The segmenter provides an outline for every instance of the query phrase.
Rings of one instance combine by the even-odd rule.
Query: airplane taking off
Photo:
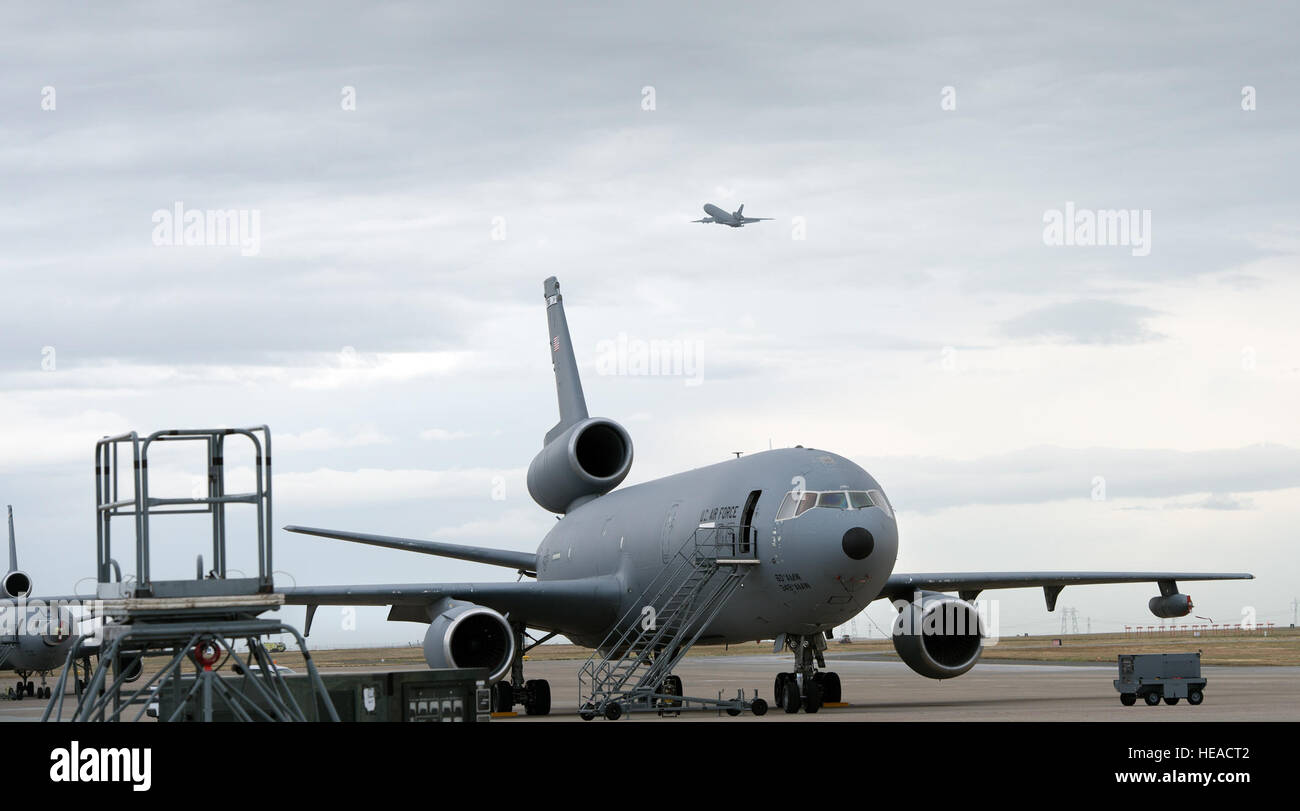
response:
[[[68,649],[77,636],[72,633],[73,620],[66,608],[57,608],[58,624],[48,622],[50,604],[73,598],[60,597],[41,599],[38,605],[27,606],[27,600],[37,602],[38,598],[31,598],[32,581],[29,575],[17,568],[13,512],[11,505],[8,509],[9,569],[0,581],[0,608],[5,614],[0,633],[0,670],[15,671],[19,678],[17,684],[8,690],[8,698],[20,699],[25,696],[50,697],[51,689],[45,684],[47,676],[65,663]],[[29,678],[33,673],[40,674],[42,684],[37,688]]]
[[[307,631],[318,605],[390,605],[389,620],[429,623],[423,647],[430,667],[485,667],[496,684],[499,711],[522,703],[529,714],[548,714],[551,692],[545,680],[523,680],[526,628],[537,629],[564,636],[585,647],[609,646],[610,632],[643,620],[649,596],[700,532],[719,533],[725,526],[731,539],[724,562],[735,566],[739,583],[703,627],[699,643],[719,644],[771,639],[794,654],[794,669],[775,675],[775,703],[790,714],[840,700],[840,679],[824,665],[827,635],[878,599],[890,599],[899,613],[892,640],[901,659],[920,675],[938,680],[963,675],[980,659],[985,631],[975,599],[986,589],[1042,587],[1049,612],[1066,585],[1155,582],[1161,591],[1147,606],[1157,618],[1183,617],[1192,611],[1191,598],[1178,592],[1177,581],[1251,579],[1251,574],[1148,572],[1009,572],[902,574],[894,571],[900,541],[895,513],[879,482],[853,461],[828,451],[799,447],[765,451],[616,490],[633,464],[632,439],[618,422],[588,415],[557,279],[543,283],[560,417],[527,471],[528,492],[542,508],[561,516],[534,553],[288,525],[289,531],[506,567],[534,580],[477,583],[360,585],[285,588],[287,603],[307,605]]]
[[[700,223],[716,223],[735,228],[739,228],[749,223],[775,219],[773,218],[759,218],[747,217],[743,215],[743,203],[735,212],[729,213],[710,203],[704,205],[703,210],[710,216],[691,222]]]

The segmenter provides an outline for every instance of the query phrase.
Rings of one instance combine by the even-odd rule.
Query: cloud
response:
[[[368,387],[446,376],[465,368],[473,357],[471,353],[458,351],[365,353],[344,347],[338,352],[266,353],[258,363],[240,364],[211,363],[149,364],[92,357],[80,358],[56,355],[59,361],[54,371],[42,371],[34,364],[28,369],[0,374],[0,380],[10,390],[24,390],[100,392],[211,385],[237,387],[259,384],[284,384],[302,389],[319,390]]]
[[[1002,333],[1014,339],[1044,339],[1081,344],[1116,345],[1146,343],[1164,337],[1148,328],[1147,321],[1158,313],[1150,308],[1103,300],[1087,299],[1052,305],[1034,310],[1003,322]]]
[[[881,480],[898,509],[925,512],[970,504],[1026,504],[1096,498],[1123,503],[1133,499],[1159,499],[1205,493],[1218,494],[1266,491],[1300,487],[1300,450],[1278,445],[1261,444],[1234,449],[1191,451],[1098,448],[1084,449],[1040,447],[970,460],[900,457],[873,460],[867,467]],[[1228,495],[1213,495],[1182,506],[1191,509],[1242,509],[1249,505]]]
[[[275,478],[276,499],[291,507],[345,504],[358,505],[420,500],[491,501],[494,487],[500,482],[514,492],[522,491],[523,469],[502,469],[476,468],[452,470],[406,469],[362,469],[346,471],[329,468],[321,468],[306,472],[279,472]]]
[[[392,439],[371,427],[367,427],[349,435],[341,434],[327,428],[318,428],[296,434],[277,434],[274,438],[275,451],[325,450],[341,448],[351,448],[392,443]]]
[[[439,428],[431,428],[420,431],[419,435],[421,439],[433,441],[445,441],[469,438],[471,434],[467,432],[459,431],[451,431]]]
[[[1191,502],[1179,502],[1165,505],[1165,509],[1191,509],[1222,510],[1231,511],[1256,509],[1253,499],[1237,497],[1229,493],[1211,493],[1202,499]]]
[[[522,4],[505,17],[487,6],[326,2],[312,8],[250,3],[161,16],[155,4],[19,7],[7,20],[0,146],[0,276],[0,489],[42,545],[26,557],[41,583],[62,592],[86,574],[90,451],[99,435],[121,430],[268,423],[277,433],[277,518],[408,534],[490,520],[508,507],[538,516],[518,533],[521,540],[556,523],[528,500],[521,473],[556,416],[540,280],[560,276],[591,410],[634,428],[638,481],[786,440],[854,451],[904,510],[1025,502],[1044,506],[935,514],[981,555],[1017,521],[1032,555],[1060,516],[1095,516],[1092,478],[1103,476],[1115,535],[1144,534],[1149,519],[1191,530],[1248,516],[1265,570],[1294,560],[1288,496],[1260,493],[1294,480],[1300,347],[1295,322],[1300,108],[1282,98],[1295,65],[1295,8],[1277,4],[1242,13],[1207,5],[1181,17],[1137,13],[1116,27],[1090,6],[1034,10],[1054,32],[1051,51],[1018,14],[990,15],[968,3],[863,10],[849,1],[758,16],[674,1],[652,16],[615,3],[591,7],[576,25],[554,26],[550,8]],[[1157,234],[1148,258],[1108,249],[1044,250],[1041,213],[1069,199],[1094,209],[1150,209]],[[243,258],[235,248],[153,246],[151,214],[179,202],[187,208],[259,210],[261,254]],[[698,342],[705,384],[594,374],[597,341],[620,335]],[[365,552],[287,541],[285,567],[311,566],[315,582],[401,578],[413,567],[370,572]],[[707,201],[777,219],[738,231],[690,224]],[[1259,112],[1239,108],[1245,82],[1259,86]],[[744,81],[700,81],[706,62]],[[506,476],[509,501],[490,501],[493,475]],[[1122,513],[1117,507],[1168,504],[1167,514]],[[43,86],[57,89],[58,110],[39,109]],[[940,89],[955,86],[957,109],[940,109]],[[343,87],[356,88],[356,110],[339,108]],[[655,86],[657,109],[641,109],[644,86]],[[991,513],[984,528],[963,524],[972,513]],[[792,239],[794,217],[806,221],[806,239]],[[1252,514],[1214,508],[1255,503]]]

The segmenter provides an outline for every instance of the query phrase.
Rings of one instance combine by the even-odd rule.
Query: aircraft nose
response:
[[[874,562],[878,559],[892,558],[896,554],[897,540],[897,528],[893,518],[879,513],[878,509],[859,514],[849,527],[843,532],[840,541],[842,551],[850,560]]]

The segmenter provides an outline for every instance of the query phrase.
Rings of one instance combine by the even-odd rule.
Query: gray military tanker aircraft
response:
[[[9,569],[0,581],[0,592],[4,593],[0,605],[0,670],[15,671],[19,677],[16,686],[8,688],[7,697],[18,700],[26,696],[50,697],[51,689],[46,684],[46,677],[65,663],[69,646],[74,642],[73,620],[66,608],[58,608],[57,603],[75,598],[59,597],[39,599],[30,597],[33,584],[30,576],[17,568],[13,508],[8,506]],[[29,678],[39,673],[42,683],[38,688]],[[58,617],[58,622],[49,622],[51,616]]]
[[[527,471],[528,492],[542,508],[562,516],[533,553],[289,525],[289,531],[506,567],[528,578],[513,582],[325,586],[285,588],[287,603],[308,605],[308,628],[317,605],[389,605],[389,619],[429,623],[423,650],[430,667],[485,667],[498,685],[498,710],[521,703],[530,715],[550,712],[550,688],[544,680],[523,680],[526,627],[560,634],[585,647],[599,647],[622,618],[636,616],[648,588],[701,528],[735,527],[733,552],[749,565],[740,584],[703,631],[698,642],[717,644],[770,639],[795,654],[794,670],[775,675],[776,704],[787,712],[814,711],[841,698],[839,676],[825,669],[826,637],[877,599],[890,599],[900,612],[892,638],[900,658],[921,676],[943,680],[968,672],[980,657],[985,631],[974,600],[986,589],[1042,587],[1051,611],[1062,588],[1071,585],[1155,582],[1161,591],[1148,605],[1157,618],[1185,616],[1192,608],[1190,597],[1179,592],[1176,581],[1250,579],[1251,574],[1148,572],[1003,572],[904,574],[893,571],[900,542],[895,514],[879,482],[853,461],[828,451],[801,447],[769,450],[616,490],[633,464],[633,443],[627,431],[613,420],[588,415],[557,279],[543,282],[560,417]]]
[[[734,212],[729,213],[710,203],[704,205],[703,210],[710,216],[691,222],[698,223],[713,223],[720,224],[735,228],[740,228],[749,223],[772,220],[774,218],[756,218],[743,216],[743,204]]]

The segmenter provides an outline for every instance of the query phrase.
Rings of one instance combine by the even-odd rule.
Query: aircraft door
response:
[[[762,490],[754,490],[749,495],[745,503],[741,518],[739,535],[736,546],[736,554],[748,556],[754,554],[756,550],[756,531],[751,525]]]
[[[677,515],[681,502],[675,502],[668,508],[661,534],[662,561],[667,564],[677,550],[675,543],[673,530],[676,523]]]

